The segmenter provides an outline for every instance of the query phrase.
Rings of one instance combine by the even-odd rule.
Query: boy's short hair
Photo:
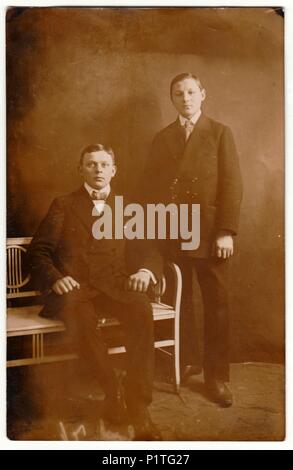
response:
[[[99,151],[104,151],[109,154],[112,158],[112,161],[115,166],[115,155],[113,150],[110,146],[99,143],[95,143],[97,144],[91,144],[85,147],[82,151],[80,156],[79,165],[80,167],[83,163],[83,162],[85,154],[91,153]]]
[[[192,79],[196,82],[200,89],[201,90],[205,89],[204,88],[201,83],[200,79],[198,77],[191,73],[181,73],[173,78],[170,85],[170,95],[172,99],[172,91],[175,84],[185,79]]]

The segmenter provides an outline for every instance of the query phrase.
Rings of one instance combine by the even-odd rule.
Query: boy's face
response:
[[[172,89],[171,98],[174,105],[179,114],[188,119],[189,119],[196,113],[200,110],[201,104],[204,100],[206,95],[204,89],[201,90],[199,86],[195,80],[191,78],[186,78],[179,82],[175,83]]]
[[[84,155],[82,164],[79,169],[80,173],[83,177],[85,182],[92,187],[98,190],[101,190],[109,184],[116,173],[116,167],[113,163],[112,156],[103,150],[87,153]]]

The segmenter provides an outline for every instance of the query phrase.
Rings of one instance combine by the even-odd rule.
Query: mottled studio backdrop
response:
[[[177,74],[189,70],[200,77],[207,91],[204,109],[208,115],[229,125],[233,130],[240,156],[245,192],[234,269],[232,336],[232,361],[283,361],[284,299],[283,259],[284,229],[284,112],[283,89],[283,17],[272,9],[251,8],[212,9],[208,8],[125,9],[57,8],[16,8],[7,12],[7,98],[8,120],[7,124],[8,174],[8,236],[31,236],[46,211],[54,196],[74,190],[79,183],[77,163],[81,148],[91,142],[109,140],[117,154],[119,169],[115,187],[132,194],[143,167],[154,134],[177,117],[169,99],[169,82]]]

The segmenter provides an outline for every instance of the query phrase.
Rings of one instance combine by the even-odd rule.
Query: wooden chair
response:
[[[23,299],[32,300],[40,297],[41,293],[35,290],[29,290],[30,274],[24,272],[25,263],[24,259],[27,247],[31,241],[30,237],[22,238],[8,238],[6,246],[7,256],[7,297],[8,301],[7,316],[7,338],[29,336],[31,337],[31,342],[30,353],[28,357],[8,360],[6,365],[9,367],[21,366],[45,363],[72,359],[77,358],[77,354],[67,354],[47,355],[44,341],[45,335],[65,331],[65,326],[62,321],[54,319],[48,319],[38,316],[43,306],[42,304],[19,306],[15,306],[15,299]]]
[[[179,394],[180,386],[180,311],[182,288],[182,276],[179,267],[174,263],[168,263],[165,267],[164,277],[159,281],[154,290],[154,301],[151,302],[153,310],[153,318],[155,322],[172,319],[173,323],[172,334],[167,338],[155,341],[154,346],[157,349],[171,357],[173,362],[174,376],[174,391]],[[101,329],[118,326],[120,322],[115,318],[106,317],[99,320],[97,327]],[[111,354],[117,354],[126,352],[124,345],[107,348],[110,355]],[[167,291],[170,283],[172,286],[171,302],[167,304],[161,301],[168,292]],[[173,351],[171,353],[167,348],[172,347]]]
[[[7,313],[7,338],[27,336],[31,336],[31,352],[30,357],[7,360],[7,367],[31,365],[73,359],[77,358],[77,354],[67,354],[47,355],[44,339],[47,334],[65,331],[65,325],[61,320],[41,318],[39,314],[43,306],[42,304],[32,305],[22,306],[8,306]],[[179,351],[180,341],[179,337],[180,323],[180,309],[182,286],[182,279],[179,267],[174,262],[165,266],[165,275],[158,283],[154,290],[154,300],[152,304],[154,322],[173,320],[172,334],[167,338],[155,341],[154,347],[169,355],[173,361],[174,375],[174,390],[179,393],[180,381],[180,372]],[[24,272],[25,254],[32,238],[27,237],[23,238],[7,238],[7,298],[9,304],[18,299],[27,299],[31,304],[33,299],[40,297],[41,293],[37,291],[29,289],[30,279],[30,274]],[[119,325],[118,319],[105,317],[98,321],[98,328],[102,329]],[[124,353],[126,348],[122,345],[108,348],[109,354]],[[161,300],[168,294],[168,285],[172,285],[171,301],[167,304]],[[166,349],[171,347],[173,351]]]

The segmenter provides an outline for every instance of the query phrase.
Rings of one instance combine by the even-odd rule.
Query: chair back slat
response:
[[[12,254],[12,263],[13,281],[13,285],[16,292],[18,291],[18,287],[19,283],[17,273],[17,249],[15,248],[11,248]]]
[[[14,248],[11,248],[7,250],[8,256],[8,277],[7,286],[9,290],[9,292],[13,293],[16,292],[16,287],[15,289],[16,281],[15,277],[14,260]]]
[[[11,253],[9,250],[6,251],[7,255],[7,261],[6,278],[7,279],[6,282],[7,286],[12,283],[11,278],[11,263],[10,259]]]
[[[29,282],[31,277],[29,272],[27,275],[24,268],[25,254],[27,250],[24,245],[29,245],[31,238],[27,237],[23,238],[8,238],[7,241],[6,252],[7,250],[7,291],[11,299],[14,293],[17,298],[21,293],[21,291],[25,291],[25,287]]]
[[[17,280],[18,284],[22,282],[22,265],[21,254],[20,250],[18,250],[16,251],[17,261],[17,267],[16,271],[17,275]]]

